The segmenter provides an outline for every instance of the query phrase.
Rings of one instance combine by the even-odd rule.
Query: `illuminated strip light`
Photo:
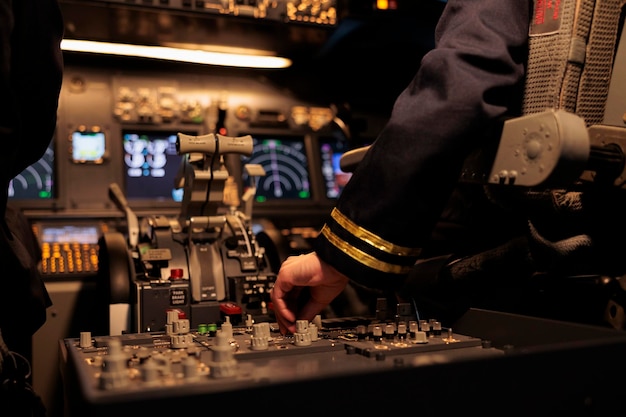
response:
[[[287,68],[292,64],[290,59],[273,56],[244,54],[186,49],[156,46],[145,46],[126,44],[64,39],[61,43],[61,49],[67,51],[82,52],[159,59],[200,64],[237,67],[274,69]]]

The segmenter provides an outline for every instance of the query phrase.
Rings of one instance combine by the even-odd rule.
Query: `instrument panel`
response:
[[[336,25],[338,21],[338,0],[332,0],[205,0],[90,0],[92,4],[133,6],[149,10],[166,10],[172,12],[186,12],[209,16],[212,15],[259,19],[264,19],[284,23],[294,23],[318,25]]]
[[[256,202],[262,215],[287,214],[294,206],[324,213],[333,205],[347,174],[340,171],[337,161],[342,152],[363,143],[350,137],[337,125],[338,117],[335,109],[297,100],[270,84],[245,77],[232,76],[149,74],[128,71],[111,73],[93,68],[67,66],[59,108],[59,121],[56,136],[42,159],[13,180],[11,187],[11,202],[37,215],[60,212],[72,215],[120,215],[108,198],[109,183],[118,183],[133,210],[153,214],[155,210],[176,211],[182,201],[181,186],[175,182],[180,175],[181,156],[175,152],[176,134],[200,135],[215,133],[231,136],[252,135],[254,142],[254,154],[245,158],[229,156],[227,162],[240,194],[251,183],[242,167],[247,163],[261,164],[267,174],[259,180]]]
[[[231,178],[229,196],[240,196],[252,185],[256,188],[252,212],[255,230],[274,228],[273,235],[283,240],[284,248],[279,257],[308,250],[308,239],[315,235],[350,175],[341,171],[338,161],[343,152],[369,141],[375,132],[365,132],[365,136],[351,135],[336,108],[299,100],[268,81],[234,73],[200,74],[192,70],[188,73],[147,72],[133,69],[102,69],[67,63],[59,104],[59,114],[56,135],[42,158],[15,178],[10,184],[10,203],[24,210],[43,249],[42,273],[46,279],[59,280],[94,277],[98,269],[98,246],[96,236],[112,230],[127,234],[126,215],[108,196],[111,183],[119,186],[130,208],[141,218],[159,215],[178,215],[183,201],[182,166],[183,156],[176,152],[177,133],[195,136],[216,133],[233,137],[251,135],[254,144],[252,156],[226,155],[226,162]],[[259,164],[266,173],[261,177],[248,177],[245,164]],[[76,233],[87,229],[94,232],[87,242],[87,234]],[[238,197],[231,203],[242,204]]]

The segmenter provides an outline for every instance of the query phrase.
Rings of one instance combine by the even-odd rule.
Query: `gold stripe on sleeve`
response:
[[[412,267],[410,266],[402,266],[388,263],[381,261],[370,255],[369,255],[362,251],[351,246],[346,242],[334,234],[326,224],[320,232],[328,239],[329,242],[355,260],[373,269],[387,273],[404,274],[409,273]]]
[[[333,208],[331,216],[337,223],[353,235],[380,250],[390,254],[401,256],[418,256],[421,252],[421,248],[410,248],[397,245],[387,241],[367,230],[357,225],[344,215],[336,208]]]

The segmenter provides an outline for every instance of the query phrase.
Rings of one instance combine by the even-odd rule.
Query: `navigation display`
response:
[[[35,163],[28,167],[13,179],[9,185],[8,195],[11,200],[52,200],[55,196],[55,188],[56,174],[54,154],[54,139],[50,143],[43,156]]]
[[[268,135],[259,135],[251,134],[254,143],[252,156],[242,158],[242,164],[258,164],[264,168],[266,175],[258,179],[255,201],[259,203],[288,200],[301,200],[306,201],[311,200],[312,196],[309,175],[309,161],[305,145],[304,137],[294,136]],[[244,170],[243,179],[245,186],[251,183]]]

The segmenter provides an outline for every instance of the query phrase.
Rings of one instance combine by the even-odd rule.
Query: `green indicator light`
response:
[[[257,196],[256,199],[257,202],[264,202],[268,199],[264,196]]]
[[[198,327],[198,333],[203,335],[209,332],[209,326],[206,324],[199,324]]]
[[[305,199],[309,198],[310,197],[310,193],[308,191],[304,190],[302,191],[300,191],[299,194],[300,198]]]

